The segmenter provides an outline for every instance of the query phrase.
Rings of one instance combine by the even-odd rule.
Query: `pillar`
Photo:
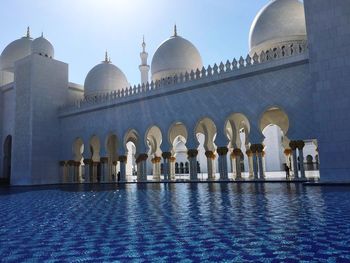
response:
[[[118,159],[120,163],[120,182],[124,182],[128,181],[126,179],[126,168],[127,156],[125,155],[120,155]]]
[[[226,157],[227,159],[228,148],[226,147],[218,147],[217,150],[217,152],[219,156],[219,166],[220,180],[228,180],[228,176],[227,161]]]
[[[148,156],[147,154],[143,153],[144,154],[140,154],[136,160],[137,165],[138,167],[137,176],[137,180],[140,181],[144,182],[147,181],[147,168],[146,163]]]
[[[76,164],[77,163],[73,160],[69,160],[68,163],[68,178],[67,182],[70,183],[74,183],[75,181]]]
[[[111,182],[117,182],[117,167],[118,163],[117,161],[113,161],[112,164],[111,171],[110,175],[111,173]]]
[[[164,152],[162,153],[163,161],[163,167],[164,179],[165,181],[170,179],[170,170],[169,159],[170,159],[172,155],[171,152]]]
[[[208,180],[215,180],[215,158],[216,158],[215,154],[211,151],[206,151],[205,154],[207,158],[207,164]]]
[[[101,175],[100,182],[106,183],[109,182],[109,178],[107,177],[109,177],[108,168],[108,158],[106,157],[102,157],[101,160]]]
[[[190,179],[191,181],[195,181],[198,180],[197,167],[197,160],[198,150],[196,149],[189,149],[187,153],[188,155],[189,164],[190,174]]]
[[[248,163],[249,175],[249,179],[253,179],[254,177],[253,159],[253,154],[251,150],[249,148],[246,152],[248,159]]]
[[[259,173],[259,179],[264,180],[265,178],[264,168],[263,161],[263,152],[264,146],[261,144],[257,144],[257,155],[258,159]]]
[[[238,148],[233,150],[233,154],[235,157],[236,163],[235,161],[236,165],[236,178],[234,179],[238,180],[242,180],[241,162],[241,157],[242,153],[241,149]]]
[[[236,157],[234,153],[232,152],[230,156],[231,168],[232,173],[232,177],[234,180],[237,176],[236,160]]]
[[[151,160],[153,165],[153,180],[156,181],[160,181],[161,172],[160,165],[161,161],[161,157],[157,157],[157,156],[155,157]]]
[[[252,144],[250,148],[250,149],[252,153],[252,158],[253,170],[253,174],[254,180],[258,180],[259,179],[258,172],[258,163],[257,148],[257,144]]]
[[[300,140],[298,142],[297,140],[297,145],[296,145],[298,149],[299,161],[300,169],[301,179],[306,179],[304,164],[304,158],[303,149],[305,145],[304,141]]]
[[[67,162],[65,161],[61,161],[59,162],[60,168],[60,178],[59,182],[62,183],[67,183]]]
[[[172,156],[169,160],[170,170],[170,180],[174,180],[176,179],[175,174],[175,164],[176,158]]]
[[[75,162],[75,181],[76,183],[80,183],[82,182],[81,167],[81,162]]]
[[[85,169],[85,177],[84,182],[89,183],[89,182],[93,182],[92,177],[92,160],[90,159],[84,159]]]
[[[299,178],[298,174],[298,170],[297,153],[296,151],[297,147],[297,142],[295,141],[291,141],[289,145],[290,146],[292,151],[292,155],[293,169],[294,179],[298,179]]]
[[[100,163],[101,162],[97,162],[93,161],[92,163],[92,167],[91,171],[92,173],[91,177],[92,179],[92,183],[97,183],[98,181],[98,167]]]

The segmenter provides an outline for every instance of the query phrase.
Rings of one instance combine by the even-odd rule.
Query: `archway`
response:
[[[124,143],[126,152],[127,152],[126,173],[127,181],[134,181],[139,172],[138,169],[141,168],[137,165],[136,160],[137,155],[138,157],[139,151],[139,136],[135,129],[130,129],[126,134],[124,138]],[[136,178],[139,179],[141,178]]]
[[[114,134],[110,134],[107,138],[106,144],[108,163],[107,178],[108,182],[114,182],[118,180],[118,173],[120,169],[118,165],[118,157],[117,153],[118,145],[118,139],[116,135]],[[119,175],[119,179],[120,181],[120,177]]]
[[[179,174],[175,174],[175,160],[179,163],[186,163],[188,160],[186,142],[187,142],[188,134],[186,126],[180,122],[176,122],[170,127],[168,135],[168,140],[171,147],[170,151],[171,155],[169,166],[170,179],[184,179],[188,177],[188,173],[186,173],[187,169],[179,169]],[[165,172],[163,168],[163,174]]]
[[[10,182],[11,174],[11,168],[12,150],[12,136],[10,135],[8,135],[5,140],[4,142],[3,149],[3,176],[4,180],[9,183]]]
[[[285,170],[285,164],[290,168],[292,167],[292,159],[290,153],[289,140],[287,135],[289,128],[289,119],[286,113],[281,109],[277,107],[271,107],[263,113],[260,122],[260,130],[265,138],[263,142],[264,148],[263,157],[264,155],[263,165],[266,172],[266,177],[279,177],[283,176],[285,175],[280,173]]]
[[[195,131],[199,144],[198,148],[197,165],[197,171],[203,179],[215,180],[216,172],[216,154],[215,156],[216,147],[214,143],[215,138],[217,133],[217,129],[215,123],[211,119],[207,118],[203,118],[198,122],[196,126]],[[205,178],[204,176],[202,173],[205,173]]]
[[[151,126],[146,133],[145,141],[149,148],[148,152],[148,156],[150,156],[150,158],[148,158],[147,163],[146,169],[148,170],[152,170],[153,180],[156,181],[160,181],[161,179],[161,162],[162,150],[161,152],[162,135],[161,130],[156,126]]]
[[[95,135],[90,139],[90,150],[91,158],[90,158],[93,163],[92,176],[92,182],[101,182],[101,173],[100,154],[100,142],[99,138]]]
[[[247,177],[248,176],[251,180],[253,177],[253,163],[252,154],[250,150],[250,143],[249,139],[250,131],[250,123],[248,119],[244,114],[240,113],[232,113],[228,118],[226,122],[226,134],[229,141],[229,148],[231,153],[230,158],[231,164],[232,178],[239,180]]]
[[[84,164],[83,151],[84,153],[84,144],[82,139],[81,138],[77,138],[74,142],[72,151],[73,149],[74,160],[76,163],[80,163],[78,170],[77,178],[74,178],[79,182],[81,182],[83,179],[87,181],[85,177],[85,173],[83,168],[85,167]]]

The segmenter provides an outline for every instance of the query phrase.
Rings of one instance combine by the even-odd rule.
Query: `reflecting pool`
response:
[[[171,184],[85,185],[50,187],[0,188],[0,259],[7,262],[59,262],[64,261],[77,262],[146,261],[161,262],[172,261],[195,262],[201,261],[260,262],[298,262],[302,261],[329,262],[350,262],[350,187],[320,186],[304,186],[300,184],[260,183],[224,184],[216,183],[186,184]]]

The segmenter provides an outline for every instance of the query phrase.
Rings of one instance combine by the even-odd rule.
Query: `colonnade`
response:
[[[105,183],[118,181],[123,182],[127,182],[126,173],[126,169],[127,155],[120,155],[117,161],[112,162],[106,157],[100,158],[100,163],[89,159],[84,159],[84,171],[82,171],[81,162],[71,160],[67,161],[61,161],[60,164],[62,171],[62,182],[69,183],[75,183],[86,182],[90,183],[105,182]],[[228,147],[217,147],[216,151],[217,155],[212,151],[206,151],[205,155],[207,159],[208,177],[209,181],[215,180],[215,168],[216,158],[218,158],[218,169],[221,181],[229,180],[228,173],[227,155],[230,153],[231,164],[236,173],[235,180],[243,180],[241,165],[241,158],[244,156],[242,150],[238,148],[229,151]],[[303,162],[304,158],[303,150],[305,143],[301,140],[290,141],[289,146],[284,152],[286,159],[286,164],[290,167],[293,174],[293,179],[306,179],[304,166]],[[248,160],[249,180],[266,180],[264,161],[264,144],[251,144],[246,153]],[[159,156],[154,156],[151,160],[153,167],[153,181],[161,181],[161,163],[163,159],[163,173],[164,181],[168,181],[175,180],[175,163],[176,159],[170,151],[164,152]],[[141,153],[136,157],[137,171],[137,182],[147,182],[147,161],[150,157],[145,153]],[[188,153],[190,181],[194,181],[198,180],[197,167],[197,161],[198,149],[188,149]],[[117,166],[119,163],[119,172],[117,172]],[[81,176],[84,172],[84,178]]]

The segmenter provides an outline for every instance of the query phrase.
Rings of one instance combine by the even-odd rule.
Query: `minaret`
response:
[[[150,66],[147,64],[148,54],[145,49],[146,47],[145,41],[143,36],[143,41],[142,46],[143,50],[140,54],[141,62],[141,66],[140,64],[139,69],[141,73],[141,84],[145,84],[148,82],[148,78],[149,74]]]

